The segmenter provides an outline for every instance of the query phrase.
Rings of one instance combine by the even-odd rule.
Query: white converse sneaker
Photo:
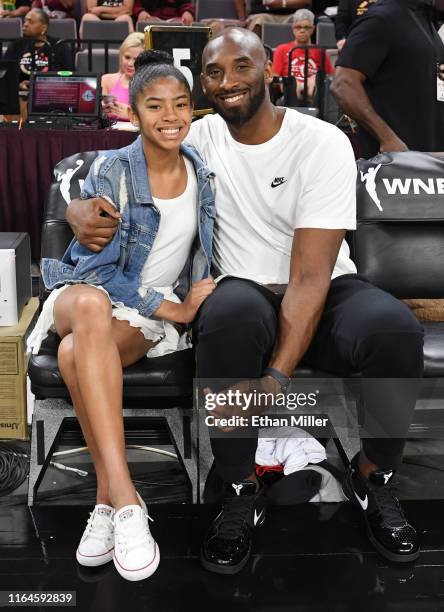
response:
[[[150,532],[148,520],[154,520],[149,517],[145,503],[137,493],[141,505],[130,505],[122,507],[114,516],[114,534],[115,544],[113,560],[116,568],[120,575],[127,580],[134,581],[145,579],[152,575],[158,567],[160,556],[158,547]]]
[[[95,506],[89,518],[76,553],[76,557],[79,564],[89,567],[93,567],[102,565],[112,560],[112,554],[114,546],[114,527],[113,523],[114,509],[107,505],[103,504],[99,504]]]

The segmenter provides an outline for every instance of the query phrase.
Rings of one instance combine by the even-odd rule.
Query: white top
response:
[[[217,217],[214,232],[213,254],[215,266],[220,274],[246,278],[264,284],[287,284],[289,279],[291,249],[295,228],[356,229],[356,166],[352,148],[348,139],[341,131],[332,125],[287,108],[281,128],[271,140],[259,145],[243,145],[232,138],[225,122],[219,115],[209,115],[192,124],[187,140],[200,152],[207,165],[216,175],[213,185],[215,195]],[[356,272],[356,268],[350,258],[348,244],[343,241],[332,276]]]
[[[190,252],[192,244],[196,235],[198,226],[197,213],[197,180],[193,163],[184,157],[188,177],[186,189],[180,196],[170,199],[161,199],[153,197],[153,201],[160,213],[160,224],[150,254],[142,270],[141,279],[143,287],[164,287],[175,284],[184,266]]]

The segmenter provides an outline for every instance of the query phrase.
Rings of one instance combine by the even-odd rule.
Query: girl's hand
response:
[[[208,296],[213,292],[216,287],[216,285],[212,277],[208,277],[208,278],[197,282],[193,284],[183,303],[180,306],[180,321],[177,322],[185,323],[189,323],[193,321],[199,308]]]

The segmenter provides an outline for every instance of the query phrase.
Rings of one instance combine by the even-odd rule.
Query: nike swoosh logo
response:
[[[384,480],[384,484],[388,484],[387,483],[390,479],[393,474],[393,471],[391,471],[386,474],[383,475]]]
[[[368,496],[366,495],[364,499],[361,499],[355,491],[355,496],[364,511],[367,509],[368,505]]]
[[[254,514],[254,526],[255,526],[262,516],[263,512],[263,509],[258,516],[255,509]]]
[[[271,182],[271,187],[274,188],[279,186],[288,181],[286,180],[288,179],[274,179],[272,183]]]

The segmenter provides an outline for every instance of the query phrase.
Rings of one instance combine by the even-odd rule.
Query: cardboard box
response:
[[[26,380],[27,367],[26,340],[38,317],[39,302],[37,298],[31,298],[23,310],[19,323],[14,326],[0,326],[0,438],[28,439],[29,435],[27,420],[27,403]]]

